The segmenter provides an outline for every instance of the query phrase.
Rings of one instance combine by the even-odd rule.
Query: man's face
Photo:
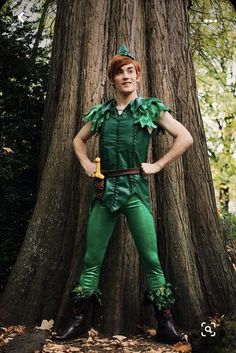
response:
[[[117,91],[123,94],[128,94],[132,93],[137,90],[137,82],[139,82],[139,78],[137,78],[137,74],[135,68],[133,64],[128,64],[123,66],[122,66],[112,80],[113,85],[114,84]]]

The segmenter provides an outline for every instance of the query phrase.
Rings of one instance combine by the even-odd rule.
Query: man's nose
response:
[[[123,72],[123,79],[128,79],[129,77],[128,72]]]

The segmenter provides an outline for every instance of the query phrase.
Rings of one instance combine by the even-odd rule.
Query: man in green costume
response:
[[[109,69],[108,75],[116,90],[116,98],[105,103],[94,106],[84,118],[85,124],[76,136],[73,143],[75,153],[88,176],[94,176],[96,166],[87,156],[87,141],[96,133],[100,134],[99,144],[102,172],[105,177],[104,190],[100,189],[95,193],[87,226],[86,241],[86,250],[81,274],[79,280],[72,289],[73,313],[70,323],[62,333],[53,338],[60,340],[64,340],[76,337],[83,333],[87,330],[87,319],[89,310],[94,300],[100,301],[99,281],[101,265],[118,215],[121,213],[125,215],[138,250],[139,254],[146,276],[147,289],[146,300],[154,305],[158,324],[157,335],[158,340],[167,343],[174,343],[184,339],[182,335],[177,334],[173,322],[170,307],[174,301],[171,285],[166,282],[159,259],[157,245],[155,228],[147,182],[147,176],[158,172],[181,155],[193,142],[192,137],[185,127],[173,118],[170,113],[172,111],[157,98],[143,98],[138,96],[137,86],[140,79],[141,69],[140,65],[123,44],[117,55],[113,57]],[[174,142],[170,150],[155,163],[146,163],[151,132],[159,132],[165,130],[174,137]]]

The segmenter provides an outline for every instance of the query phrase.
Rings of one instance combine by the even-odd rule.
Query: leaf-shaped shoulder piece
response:
[[[88,113],[84,115],[83,119],[81,120],[86,123],[90,121],[92,123],[91,130],[91,131],[95,131],[97,132],[102,124],[105,118],[109,117],[109,114],[106,114],[110,109],[114,99],[105,103],[96,105],[92,107]]]
[[[142,127],[146,126],[148,128],[154,129],[158,128],[158,132],[160,131],[164,132],[164,128],[163,130],[158,124],[158,119],[160,116],[161,111],[163,111],[174,112],[164,104],[163,104],[159,98],[148,98],[138,97],[133,103],[131,109],[134,114],[135,123],[139,123]]]

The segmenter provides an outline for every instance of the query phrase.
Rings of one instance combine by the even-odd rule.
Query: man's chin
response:
[[[120,93],[127,95],[134,93],[136,90],[136,89],[128,87],[126,88],[122,88],[124,89],[120,90]]]
[[[121,91],[123,92],[119,92],[124,96],[128,96],[127,97],[133,94],[135,92],[133,91]]]

